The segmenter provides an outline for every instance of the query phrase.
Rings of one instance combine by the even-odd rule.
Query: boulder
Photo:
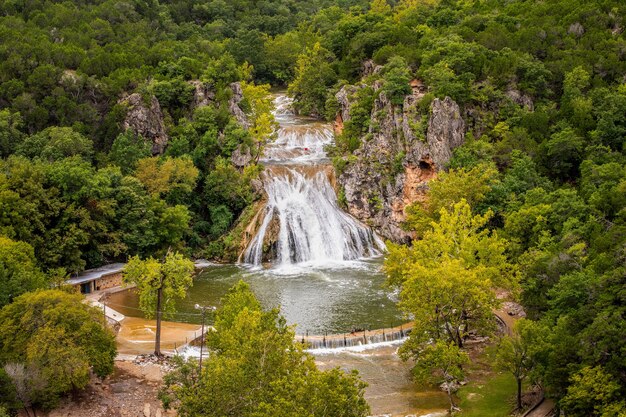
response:
[[[233,94],[230,99],[228,104],[230,113],[232,114],[240,125],[246,129],[250,128],[250,124],[247,117],[239,105],[243,98],[243,93],[240,82],[236,82],[229,85]]]
[[[169,140],[166,130],[160,105],[156,97],[152,96],[146,101],[140,93],[134,93],[119,101],[123,104],[127,106],[128,110],[125,118],[122,124],[123,130],[130,130],[144,138],[152,142],[152,154],[162,154]]]
[[[243,145],[239,145],[231,155],[231,161],[236,167],[241,168],[245,167],[245,166],[249,165],[253,158],[252,157],[249,147],[245,146],[245,151],[242,146]]]
[[[194,94],[192,102],[193,109],[206,106],[215,101],[215,92],[206,85],[206,84],[199,80],[192,80],[188,83],[194,87]]]

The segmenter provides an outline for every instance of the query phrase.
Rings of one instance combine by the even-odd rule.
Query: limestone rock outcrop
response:
[[[152,141],[152,154],[162,154],[169,140],[165,127],[163,116],[159,102],[156,97],[152,96],[146,101],[140,93],[134,93],[119,101],[126,105],[128,109],[126,116],[122,124],[123,130],[130,130],[146,139]]]
[[[247,117],[241,108],[240,104],[243,99],[243,91],[239,82],[231,83],[230,87],[233,93],[230,99],[228,104],[230,113],[232,114],[240,125],[246,129],[250,128],[250,124]]]
[[[393,105],[380,89],[380,85],[374,84],[378,97],[374,100],[369,131],[362,139],[361,146],[356,150],[347,167],[339,176],[338,181],[343,190],[348,212],[377,231],[382,236],[396,242],[409,242],[413,235],[401,228],[406,218],[405,208],[411,203],[424,200],[429,181],[436,177],[438,171],[446,166],[452,155],[452,150],[465,142],[465,124],[458,104],[448,97],[433,100],[428,113],[421,111],[419,105],[424,95],[423,88],[413,88],[413,94],[406,96],[402,106]],[[361,86],[346,86],[337,93],[336,98],[340,106],[338,117],[342,122],[349,120],[352,96]]]
[[[193,108],[197,108],[206,106],[215,101],[215,92],[206,85],[206,84],[199,80],[192,80],[188,82],[194,89],[192,104]]]
[[[163,113],[158,99],[154,96],[145,99],[140,93],[134,93],[120,99],[119,103],[127,106],[127,112],[121,126],[125,130],[130,130],[151,142],[153,155],[162,154],[167,146],[169,139],[165,125]],[[198,80],[193,80],[188,83],[195,88],[191,105],[191,110],[210,105],[217,106],[221,105],[216,100],[215,91],[208,85]],[[246,115],[240,106],[243,96],[243,92],[240,83],[232,83],[230,87],[232,91],[232,95],[228,102],[228,110],[243,128],[248,129],[250,125]],[[238,154],[233,156],[233,163],[238,166],[244,166],[251,162],[250,151],[238,150]],[[68,73],[66,78],[70,83],[73,74]]]
[[[245,167],[251,163],[253,158],[250,151],[250,147],[239,145],[233,152],[231,156],[231,161],[236,167],[241,168]]]

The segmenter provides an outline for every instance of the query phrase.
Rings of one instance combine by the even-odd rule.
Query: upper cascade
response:
[[[274,101],[276,118],[279,124],[276,140],[266,148],[262,161],[268,166],[263,175],[263,182],[268,201],[260,215],[255,218],[257,222],[256,233],[241,257],[245,263],[258,265],[267,261],[280,265],[289,265],[303,263],[323,264],[379,255],[384,248],[384,243],[365,225],[341,210],[332,184],[334,176],[325,151],[325,146],[333,143],[334,135],[330,125],[308,118],[296,116],[290,98],[284,95],[277,95]]]

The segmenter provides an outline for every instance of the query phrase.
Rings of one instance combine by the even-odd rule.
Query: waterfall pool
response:
[[[364,260],[339,262],[335,265],[320,266],[304,264],[267,268],[238,265],[214,265],[203,268],[196,276],[186,298],[177,303],[177,313],[167,320],[179,322],[200,323],[201,319],[194,304],[219,306],[220,300],[233,285],[240,280],[247,281],[265,308],[279,307],[289,324],[295,324],[297,332],[302,334],[349,333],[355,329],[374,329],[397,326],[402,322],[402,316],[396,305],[396,294],[383,287],[385,276],[381,270],[382,257]],[[125,315],[133,317],[144,317],[138,307],[138,297],[132,289],[108,295],[107,302],[109,306]]]

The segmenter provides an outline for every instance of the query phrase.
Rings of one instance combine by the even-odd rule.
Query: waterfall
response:
[[[268,146],[261,160],[268,166],[262,178],[268,201],[264,209],[264,216],[256,234],[247,247],[242,258],[245,263],[259,265],[266,260],[279,265],[290,265],[304,263],[324,265],[330,262],[338,262],[379,255],[384,247],[383,242],[367,227],[340,209],[335,191],[329,179],[329,166],[324,147],[333,142],[334,136],[330,125],[295,116],[291,108],[292,100],[282,94],[275,98],[275,115],[280,125],[275,142]]]

